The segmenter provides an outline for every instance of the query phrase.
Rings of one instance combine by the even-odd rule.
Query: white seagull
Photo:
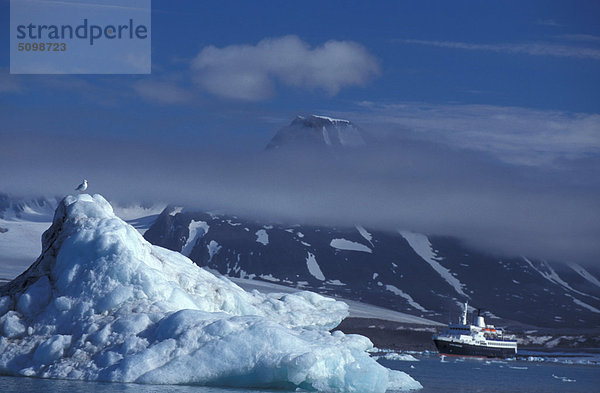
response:
[[[88,185],[87,180],[84,179],[82,183],[76,188],[74,189],[82,193],[86,190]]]

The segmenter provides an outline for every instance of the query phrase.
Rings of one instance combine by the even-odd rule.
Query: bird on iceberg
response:
[[[74,189],[82,193],[86,190],[88,185],[87,180],[84,179],[82,183],[76,188]]]

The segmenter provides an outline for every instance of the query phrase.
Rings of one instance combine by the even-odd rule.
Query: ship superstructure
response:
[[[479,310],[472,324],[467,323],[468,315],[468,302],[464,306],[464,311],[458,323],[449,325],[440,335],[434,335],[433,340],[440,354],[449,355],[484,357],[496,357],[503,358],[516,356],[517,352],[517,341],[505,339],[503,330],[492,325],[486,325],[484,318]]]

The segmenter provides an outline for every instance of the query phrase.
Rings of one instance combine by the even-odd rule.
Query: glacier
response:
[[[348,315],[348,305],[310,292],[261,294],[257,291],[247,292],[226,278],[215,276],[199,267],[183,255],[150,244],[131,226],[115,216],[111,205],[100,195],[81,194],[64,198],[57,207],[52,224],[42,237],[42,253],[28,270],[0,289],[0,373],[33,377],[161,384],[193,384],[236,387],[290,389],[330,392],[377,392],[418,389],[423,387],[406,373],[385,368],[368,355],[373,344],[365,337],[329,331]]]

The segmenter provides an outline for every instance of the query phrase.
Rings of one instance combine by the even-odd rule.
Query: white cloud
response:
[[[454,41],[419,40],[413,39],[402,39],[397,42],[413,44],[455,49],[489,51],[500,53],[519,54],[524,54],[536,56],[546,56],[565,57],[600,60],[600,49],[587,47],[573,46],[543,42],[531,43],[511,43],[489,44],[482,44]]]
[[[369,102],[364,102],[359,105],[364,109],[359,113],[341,113],[336,115],[351,116],[359,123],[376,123],[392,125],[413,132],[418,138],[439,142],[456,147],[488,152],[504,161],[512,163],[538,166],[553,165],[559,158],[576,159],[600,154],[600,114],[576,113],[515,107],[484,105],[430,105],[415,103],[382,104]]]
[[[564,39],[572,41],[587,42],[597,43],[600,42],[600,36],[593,35],[587,34],[566,34],[558,36],[558,38]]]
[[[552,19],[541,19],[539,20],[535,23],[542,26],[555,27],[560,27],[564,25],[560,24]]]
[[[228,98],[252,101],[263,100],[274,95],[277,83],[288,86],[312,90],[320,89],[332,95],[337,94],[341,88],[356,85],[363,85],[373,76],[379,74],[379,67],[376,59],[360,44],[349,41],[329,41],[320,46],[313,48],[296,36],[263,39],[255,45],[233,45],[222,48],[211,46],[205,47],[192,62],[193,77],[199,87],[217,96]]]
[[[188,102],[192,99],[192,94],[188,91],[174,84],[166,82],[160,82],[145,80],[134,83],[133,87],[136,93],[141,97],[146,100],[162,104],[176,104]]]

